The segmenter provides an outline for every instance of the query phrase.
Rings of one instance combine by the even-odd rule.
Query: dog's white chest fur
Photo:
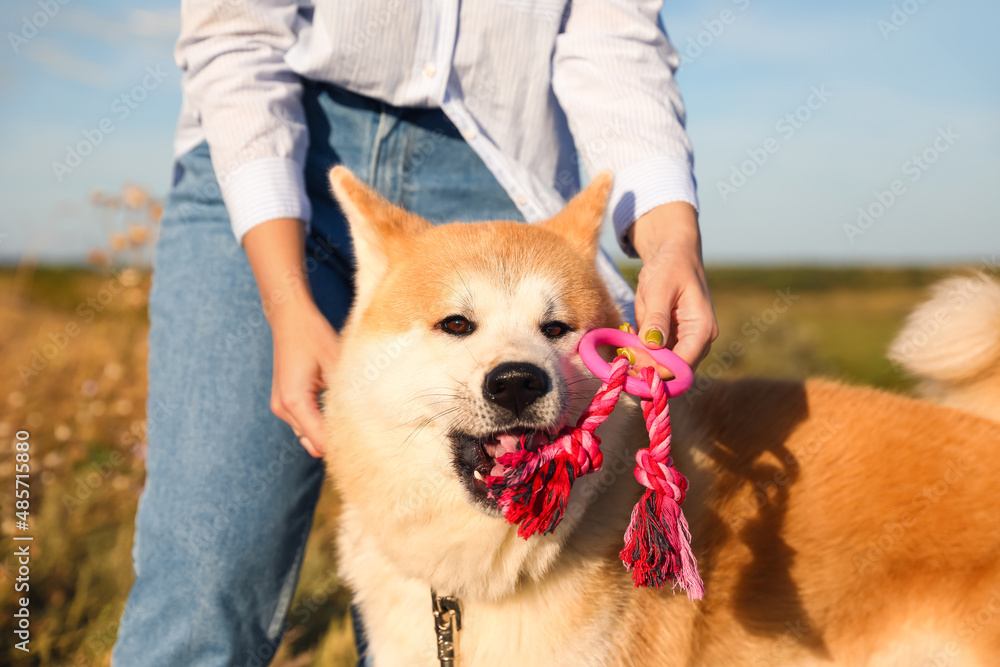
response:
[[[589,565],[580,563],[564,576],[546,577],[543,582],[526,582],[517,593],[496,604],[480,601],[462,601],[462,629],[456,634],[457,665],[511,664],[518,667],[613,664],[615,648],[608,634],[620,621],[609,590],[588,592],[579,588],[580,576],[589,569],[598,570],[602,565],[596,561]],[[358,593],[356,600],[366,618],[369,646],[377,667],[393,666],[438,667],[430,588],[425,583],[406,576],[379,552],[377,545],[357,525],[357,516],[348,508],[344,508],[341,544],[351,544],[350,550],[342,549],[341,572]],[[378,586],[358,585],[364,581],[378,581]]]

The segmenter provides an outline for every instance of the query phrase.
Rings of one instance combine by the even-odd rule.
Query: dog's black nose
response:
[[[507,362],[497,366],[486,375],[483,392],[486,399],[493,402],[519,416],[537,399],[549,392],[551,384],[548,374],[542,369],[532,364],[519,362]]]

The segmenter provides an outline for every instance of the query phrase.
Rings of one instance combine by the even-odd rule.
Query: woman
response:
[[[609,208],[621,248],[644,261],[633,309],[646,347],[669,346],[693,366],[703,357],[717,332],[701,259],[691,148],[683,127],[683,106],[673,75],[678,60],[659,23],[660,1],[594,0],[586,2],[412,3],[390,0],[304,6],[279,0],[224,4],[184,1],[176,56],[184,74],[184,102],[177,134],[175,175],[157,248],[150,311],[149,409],[147,480],[137,515],[134,554],[136,579],[120,627],[113,661],[121,666],[266,664],[275,652],[294,589],[322,477],[323,428],[317,402],[325,370],[337,362],[338,332],[351,303],[353,259],[345,224],[327,189],[327,170],[341,162],[395,203],[435,221],[502,219],[537,221],[553,215],[580,186],[580,163],[590,173],[612,168],[617,177]],[[632,311],[631,293],[604,256],[601,269],[626,314]]]

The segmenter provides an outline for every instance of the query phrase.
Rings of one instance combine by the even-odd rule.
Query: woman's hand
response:
[[[321,457],[324,452],[325,430],[316,395],[325,388],[330,369],[337,360],[340,342],[338,334],[311,301],[307,304],[290,303],[284,308],[279,306],[270,318],[274,350],[274,365],[272,385],[271,408],[275,415],[288,423],[299,437],[301,443],[312,456]]]
[[[314,457],[322,457],[325,441],[325,430],[316,395],[326,387],[325,379],[338,357],[340,337],[315,305],[304,269],[304,249],[303,222],[293,219],[274,219],[256,226],[247,233],[243,242],[265,306],[264,311],[271,326],[274,352],[271,410],[290,425],[304,447]]]
[[[652,209],[637,220],[629,232],[629,238],[644,263],[639,274],[635,305],[640,340],[647,349],[669,348],[694,369],[707,354],[719,332],[706,280],[701,251],[701,238],[695,209],[687,202],[672,202]],[[659,365],[641,348],[630,348],[638,365],[656,365],[662,377],[673,377],[667,369]]]

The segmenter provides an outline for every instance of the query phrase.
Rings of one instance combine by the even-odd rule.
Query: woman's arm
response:
[[[657,207],[640,217],[629,230],[629,239],[643,260],[643,265],[639,275],[635,306],[640,338],[648,348],[668,347],[694,368],[707,354],[719,332],[705,275],[701,251],[701,237],[695,208],[685,202],[672,202]],[[641,362],[652,364],[652,360],[640,350]],[[659,338],[650,331],[662,331],[663,337]]]
[[[303,84],[285,62],[285,54],[295,42],[299,5],[292,0],[249,0],[240,3],[181,0],[182,29],[175,53],[178,64],[184,71],[183,90],[186,104],[196,111],[211,152],[213,165],[237,240],[243,244],[252,266],[273,336],[274,366],[271,407],[275,414],[290,424],[312,456],[320,456],[325,437],[316,395],[323,386],[323,370],[337,358],[338,335],[315,306],[303,267],[305,222],[312,215],[304,183],[304,160],[308,140],[301,100]]]
[[[315,457],[322,456],[325,440],[325,432],[316,396],[325,386],[324,377],[337,359],[339,350],[339,336],[314,303],[307,276],[304,270],[304,234],[302,221],[290,218],[279,218],[254,226],[244,237],[244,247],[255,276],[273,336],[274,362],[272,385],[271,408],[276,415],[291,425],[304,447]]]
[[[684,127],[684,106],[673,73],[680,60],[659,24],[662,0],[593,0],[572,5],[553,56],[553,89],[564,110],[581,157],[591,174],[610,168],[615,172],[615,185],[609,203],[610,215],[623,251],[644,261],[636,296],[636,314],[643,342],[648,348],[670,347],[693,367],[706,354],[718,331],[703,269],[691,146]]]
[[[286,63],[285,54],[295,44],[299,4],[293,0],[251,0],[207,2],[203,0],[181,0],[181,33],[175,49],[175,59],[184,72],[182,84],[185,106],[196,113],[210,149],[213,166],[236,238],[241,241],[246,232],[259,223],[278,218],[296,218],[307,222],[312,214],[304,183],[304,160],[309,141],[302,104],[302,82]]]

